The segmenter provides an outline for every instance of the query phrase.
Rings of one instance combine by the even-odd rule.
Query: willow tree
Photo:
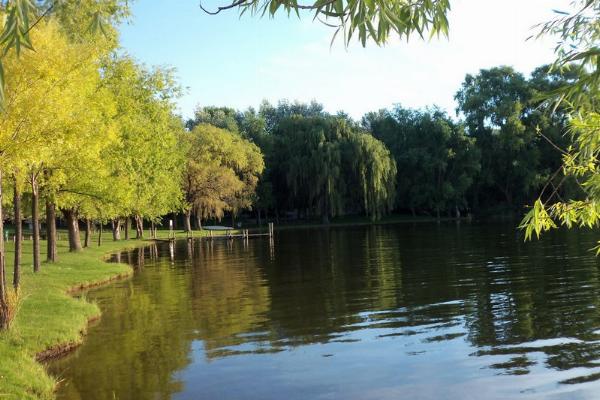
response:
[[[363,212],[372,220],[376,220],[391,210],[394,204],[396,188],[395,186],[397,170],[395,161],[386,146],[380,141],[367,133],[352,133],[347,140],[346,151],[344,155],[346,159],[345,170],[350,171],[355,178],[359,191]]]
[[[206,124],[199,124],[192,131],[181,134],[180,139],[180,145],[186,154],[186,167],[182,181],[183,190],[186,203],[185,212],[185,230],[191,230],[191,215],[194,210],[200,221],[207,218],[214,218],[221,219],[226,211],[230,211],[233,215],[238,210],[251,207],[259,177],[263,171],[264,165],[262,154],[257,146],[235,133]]]
[[[555,174],[562,173],[565,177],[557,186],[549,181],[543,188],[540,195],[521,223],[528,240],[534,233],[539,237],[542,232],[555,228],[560,225],[570,228],[576,226],[597,227],[600,222],[600,164],[600,113],[598,100],[600,96],[600,49],[598,45],[600,38],[600,0],[577,0],[572,3],[576,10],[572,13],[560,12],[557,18],[543,25],[539,35],[558,35],[559,41],[556,50],[557,59],[553,67],[557,69],[574,71],[577,75],[576,79],[548,93],[548,102],[555,105],[566,105],[570,111],[570,132],[573,144],[565,149],[557,149],[562,153],[563,165]],[[581,196],[564,199],[559,194],[560,186],[569,176],[579,183]]]

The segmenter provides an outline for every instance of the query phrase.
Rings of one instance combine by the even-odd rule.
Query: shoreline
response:
[[[99,246],[92,246],[76,253],[69,253],[66,242],[59,242],[59,257],[56,263],[43,263],[41,272],[34,274],[31,268],[31,249],[25,246],[23,255],[22,272],[21,301],[17,315],[8,331],[0,332],[0,364],[0,398],[15,399],[54,399],[57,385],[59,380],[49,374],[46,367],[47,362],[67,355],[83,344],[90,325],[101,318],[101,312],[97,304],[75,295],[85,290],[110,284],[117,281],[130,278],[133,274],[133,269],[129,264],[109,262],[109,256],[115,253],[146,246],[151,243],[150,239],[134,239],[129,241],[106,242]],[[12,246],[7,246],[7,261],[12,258]]]
[[[102,315],[101,313],[92,316],[87,319],[86,326],[81,328],[80,335],[80,341],[63,343],[59,343],[35,354],[35,358],[36,362],[43,364],[48,362],[65,356],[75,350],[84,343],[85,337],[87,334],[88,329],[91,324],[100,320]],[[66,294],[74,297],[79,293],[89,289],[96,288],[129,278],[133,275],[133,268],[130,272],[122,273],[101,281],[75,286],[67,290]]]

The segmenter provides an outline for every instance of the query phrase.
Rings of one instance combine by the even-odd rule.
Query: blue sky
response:
[[[329,112],[343,110],[358,119],[366,112],[401,104],[407,107],[419,108],[434,104],[454,115],[455,104],[453,97],[467,73],[475,73],[480,69],[500,65],[510,65],[527,74],[536,66],[553,61],[553,40],[526,40],[534,31],[533,26],[552,17],[552,9],[568,10],[569,0],[453,0],[450,18],[450,38],[423,42],[415,38],[408,43],[394,40],[383,48],[372,44],[364,48],[355,43],[346,49],[340,40],[330,46],[332,30],[309,18],[301,20],[281,14],[272,19],[247,16],[240,18],[235,10],[214,16],[207,15],[198,8],[198,0],[137,0],[133,5],[133,20],[121,28],[122,44],[126,51],[145,64],[173,66],[186,93],[179,101],[180,112],[185,117],[191,116],[196,105],[225,105],[240,109],[258,105],[264,99],[274,102],[280,99],[307,101],[314,99],[322,103]],[[206,8],[224,4],[228,0],[203,0]]]

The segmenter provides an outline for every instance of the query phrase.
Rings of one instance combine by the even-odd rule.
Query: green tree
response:
[[[433,211],[438,215],[443,211],[458,211],[469,208],[466,196],[479,170],[479,153],[475,145],[475,139],[466,136],[461,125],[457,125],[445,114],[435,109],[422,112],[397,107],[392,111],[382,110],[376,113],[367,114],[363,119],[363,125],[377,138],[387,145],[396,161],[399,172],[397,176],[397,207],[411,210],[412,214],[416,214],[417,210],[427,212]]]
[[[223,107],[205,106],[207,107],[197,107],[194,114],[194,117],[186,122],[187,129],[191,131],[196,126],[200,124],[209,124],[219,128],[228,130],[232,132],[239,132],[239,128],[237,120],[237,113],[233,108]]]
[[[526,78],[509,67],[498,67],[487,70],[482,70],[476,76],[468,74],[455,97],[458,103],[458,110],[465,116],[465,122],[469,135],[476,138],[481,154],[481,172],[474,195],[475,206],[484,203],[489,205],[503,203],[511,207],[517,206],[530,200],[534,192],[540,188],[545,177],[541,175],[539,142],[541,138],[536,133],[536,125],[527,125],[525,119],[531,110],[533,91]]]
[[[132,217],[135,223],[137,239],[143,236],[143,219],[154,221],[161,216],[180,208],[182,195],[179,183],[183,171],[184,159],[178,145],[178,136],[183,130],[183,126],[179,118],[174,115],[174,100],[181,92],[173,77],[173,71],[159,68],[148,70],[136,64],[130,57],[120,57],[110,59],[104,69],[104,84],[112,93],[116,101],[116,114],[115,123],[118,135],[118,143],[110,149],[114,163],[112,176],[121,176],[126,193],[120,203],[120,210],[112,218]]]

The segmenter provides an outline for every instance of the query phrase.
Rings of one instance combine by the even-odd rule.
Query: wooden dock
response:
[[[231,227],[206,227],[202,229],[209,232],[208,236],[193,237],[193,231],[187,232],[186,240],[198,239],[203,240],[218,240],[222,239],[229,240],[240,239],[246,240],[257,237],[266,237],[273,238],[274,230],[273,223],[268,223],[268,232],[250,233],[249,229],[241,229],[241,233],[230,233],[234,229]],[[174,232],[170,231],[168,239],[160,239],[156,238],[153,240],[160,242],[172,242],[177,240]],[[215,231],[225,232],[225,234],[213,235],[214,230]]]

